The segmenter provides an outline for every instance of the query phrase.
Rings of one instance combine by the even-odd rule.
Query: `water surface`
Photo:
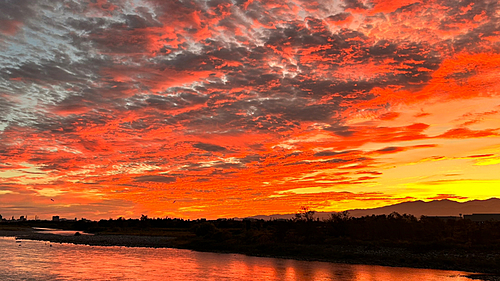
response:
[[[34,232],[37,233],[48,234],[52,234],[64,236],[74,236],[77,232],[81,234],[79,235],[93,235],[93,234],[82,232],[84,231],[70,230],[65,230],[59,229],[47,228],[33,227]]]
[[[285,259],[254,257],[236,254],[206,253],[180,249],[109,247],[63,244],[56,244],[42,241],[16,240],[11,237],[0,237],[0,280],[31,280],[35,281],[54,280],[180,280],[274,280],[311,281],[327,280],[350,281],[370,281],[423,280],[427,281],[470,280],[464,276],[466,272],[360,265],[354,265],[319,262],[300,261]]]

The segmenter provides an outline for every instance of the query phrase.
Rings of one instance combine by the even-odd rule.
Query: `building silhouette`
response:
[[[463,215],[464,219],[468,219],[472,221],[480,222],[489,221],[500,221],[500,214],[496,213],[492,213],[478,214],[474,213],[470,215]]]

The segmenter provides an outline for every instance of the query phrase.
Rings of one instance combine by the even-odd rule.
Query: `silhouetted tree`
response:
[[[316,212],[310,209],[310,208],[306,206],[302,206],[299,211],[295,216],[296,220],[304,220],[308,222],[314,221],[314,216]]]

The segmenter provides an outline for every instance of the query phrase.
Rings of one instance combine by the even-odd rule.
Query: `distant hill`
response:
[[[436,200],[425,202],[420,200],[400,203],[388,206],[370,209],[360,209],[348,210],[350,215],[354,217],[360,217],[375,214],[373,215],[389,214],[393,212],[397,212],[401,214],[411,214],[417,217],[424,215],[429,216],[459,216],[459,214],[486,213],[500,213],[500,198],[491,198],[486,200],[474,200],[463,202],[458,202],[446,199],[444,200]],[[295,217],[295,214],[277,214],[275,215],[261,215],[249,217],[250,218],[269,220],[270,219],[290,219]],[[315,217],[322,219],[329,218],[334,212],[316,212]]]

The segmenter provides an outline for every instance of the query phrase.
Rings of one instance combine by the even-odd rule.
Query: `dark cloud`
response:
[[[376,151],[383,152],[396,152],[401,150],[401,148],[399,147],[385,147],[387,148],[383,148]]]
[[[0,26],[0,32],[8,34],[13,34],[17,29],[17,25],[20,24],[22,25],[27,19],[33,18],[37,11],[33,8],[36,6],[37,1],[27,0],[22,1],[4,1],[0,2],[0,22],[2,23]]]
[[[340,22],[344,21],[353,16],[349,13],[337,13],[339,14],[332,15],[327,18],[329,20],[335,22]]]
[[[478,22],[481,17],[481,20],[487,19],[496,18],[497,16],[495,11],[498,11],[499,3],[495,1],[474,1],[469,0],[465,1],[456,2],[452,1],[444,1],[447,16],[442,18],[440,21],[440,27],[444,30],[458,30],[465,25],[469,25],[474,22]]]
[[[136,177],[134,178],[134,182],[148,182],[167,183],[172,183],[176,181],[176,178],[174,177],[165,176],[153,175],[144,175],[146,176],[142,176]]]
[[[353,152],[354,151],[332,151],[324,150],[326,151],[321,151],[314,154],[314,156],[320,157],[329,156],[334,156],[346,154]]]
[[[359,9],[364,10],[369,9],[363,3],[357,0],[344,0],[344,6],[346,10],[355,10]]]
[[[224,147],[213,144],[205,143],[201,143],[201,142],[193,145],[193,147],[207,151],[212,152],[217,152],[226,151],[228,150]]]
[[[348,137],[352,136],[355,132],[355,130],[354,128],[350,128],[347,126],[332,126],[325,128],[325,130],[333,132],[337,135],[340,136],[344,137]]]
[[[260,162],[266,159],[262,156],[258,154],[251,154],[253,155],[248,155],[242,158],[241,157],[241,162],[244,163]]]
[[[86,65],[66,65],[71,62],[63,53],[60,57],[61,62],[53,61],[43,61],[40,63],[29,62],[16,67],[4,68],[3,78],[7,79],[16,78],[22,78],[20,79],[43,84],[76,83],[83,82],[86,75],[78,70],[90,68]],[[77,72],[75,74],[71,71]]]

